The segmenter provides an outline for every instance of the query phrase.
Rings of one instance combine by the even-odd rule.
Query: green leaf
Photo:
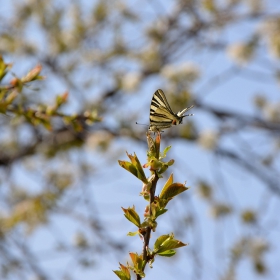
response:
[[[4,76],[5,76],[6,72],[6,65],[3,60],[1,56],[0,59],[0,79],[1,81]]]
[[[134,156],[127,153],[127,156],[130,158],[131,162],[132,163],[130,163],[126,161],[118,161],[120,166],[122,167],[131,173],[139,179],[144,183],[147,184],[148,182],[143,169],[135,153]]]
[[[159,197],[161,199],[165,199],[170,200],[177,195],[187,190],[188,189],[184,184],[178,183],[174,183],[170,185],[166,184],[162,190]]]
[[[56,106],[57,108],[61,106],[63,104],[67,102],[68,96],[68,92],[63,93],[65,94],[59,95],[56,97]]]
[[[127,277],[122,271],[116,270],[112,272],[114,272],[119,278],[119,279],[124,280],[130,280],[131,278],[132,277]]]
[[[185,246],[187,245],[180,241],[175,239],[173,234],[169,234],[171,235],[163,235],[159,237],[156,241],[154,245],[154,253],[158,254],[160,253],[164,253],[165,255],[166,251],[167,251]]]
[[[143,266],[144,262],[141,254],[140,256],[136,253],[131,252],[131,253],[128,254],[130,255],[133,265],[133,267],[132,268],[135,273],[139,275],[143,278],[145,277],[145,275],[143,271]]]
[[[165,213],[169,210],[167,209],[161,209],[157,211],[156,214],[156,218]]]
[[[169,239],[171,240],[167,240],[164,244],[159,250],[158,253],[163,252],[165,252],[167,250],[179,248],[185,246],[186,246],[188,245],[178,240],[174,239]]]
[[[142,223],[140,228],[144,228],[150,226],[150,221],[151,220],[147,219]]]
[[[171,173],[169,177],[161,191],[161,192],[159,196],[159,198],[162,198],[164,194],[168,189],[168,188],[173,182],[173,173]]]
[[[160,169],[158,170],[158,174],[162,174],[163,173],[168,169],[169,165],[165,163],[164,163]]]
[[[154,245],[154,250],[158,250],[163,243],[171,236],[169,235],[163,235],[159,237],[156,241]]]
[[[133,265],[135,265],[137,263],[136,259],[137,261],[137,256],[139,256],[135,253],[132,252],[128,254],[130,255]]]
[[[134,236],[139,234],[139,231],[138,230],[134,232],[128,232],[127,236],[128,235],[129,236]]]
[[[120,269],[122,270],[117,270],[113,271],[120,279],[125,280],[129,280],[131,279],[130,272],[128,268],[128,267],[125,266],[120,263]]]
[[[171,146],[169,146],[165,148],[161,155],[161,158],[165,158],[167,153],[171,148]]]
[[[120,166],[122,167],[138,178],[138,175],[136,167],[131,163],[130,162],[118,160]]]
[[[158,253],[159,256],[170,257],[171,257],[176,254],[176,251],[174,250],[168,250],[161,253]]]
[[[139,228],[141,224],[139,215],[136,213],[138,212],[136,212],[134,207],[132,208],[128,207],[130,208],[126,209],[122,207],[122,211],[123,210],[125,214],[124,214],[127,219],[134,224]]]
[[[132,163],[136,168],[138,172],[138,178],[145,183],[148,183],[147,179],[141,164],[136,154],[134,152],[134,156],[130,155],[127,152],[127,154],[129,157]]]
[[[159,254],[157,253],[162,253],[168,250],[173,249],[179,248],[188,245],[178,240],[173,239],[169,239],[167,240],[161,245],[159,249],[156,253]]]
[[[11,68],[11,64],[6,64],[3,59],[1,55],[0,56],[0,82],[3,79],[8,72],[8,71],[6,70]]]
[[[118,270],[113,270],[113,272],[117,275],[119,279],[126,280],[124,277],[125,277],[124,273],[122,271]]]

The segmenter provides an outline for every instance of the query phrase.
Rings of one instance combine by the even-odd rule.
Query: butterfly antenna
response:
[[[143,124],[136,122],[137,125],[141,125],[148,126],[150,125],[144,124]]]

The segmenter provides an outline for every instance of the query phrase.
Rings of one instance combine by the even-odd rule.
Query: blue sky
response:
[[[239,212],[247,208],[258,209],[264,205],[265,209],[261,213],[262,226],[259,231],[249,227],[245,231],[247,237],[254,236],[260,238],[268,236],[272,244],[268,259],[268,263],[274,266],[279,255],[279,245],[277,248],[278,223],[268,232],[264,231],[266,222],[270,230],[274,214],[279,210],[279,200],[266,193],[263,183],[234,164],[222,159],[218,159],[214,154],[193,143],[181,140],[170,141],[165,139],[163,134],[163,146],[172,145],[167,159],[175,158],[175,164],[167,173],[174,172],[175,181],[182,182],[187,181],[187,186],[191,187],[180,199],[172,201],[164,218],[158,219],[158,230],[152,237],[153,241],[161,234],[171,233],[174,229],[182,229],[182,235],[178,238],[190,245],[178,250],[178,256],[173,259],[157,258],[152,269],[147,268],[147,279],[174,279],[174,271],[177,279],[195,279],[196,272],[192,254],[198,253],[202,269],[201,279],[216,279],[225,273],[224,269],[230,258],[228,248],[244,233],[236,216],[216,222],[209,213],[209,205],[198,197],[197,186],[201,176],[213,184],[217,201],[227,201],[233,205],[235,211]],[[86,146],[81,152],[74,151],[71,156],[74,161],[92,163],[94,171],[93,176],[88,179],[87,188],[79,190],[79,181],[72,192],[88,192],[91,209],[100,213],[100,219],[115,239],[129,242],[129,251],[141,252],[142,248],[141,240],[137,237],[126,237],[127,232],[136,230],[123,216],[121,207],[135,206],[139,213],[143,213],[146,203],[138,194],[141,190],[142,184],[118,166],[117,159],[127,160],[125,152],[136,153],[143,164],[146,160],[146,146],[132,141],[125,137],[115,140],[105,156],[101,153]],[[217,54],[207,51],[199,51],[190,47],[187,52],[172,63],[193,62],[200,66],[202,78],[192,86],[192,91],[195,98],[216,108],[253,116],[262,116],[251,103],[256,93],[261,93],[269,100],[275,102],[279,101],[279,86],[272,79],[270,83],[261,79],[251,80],[241,75],[229,81],[222,75],[231,67],[235,67],[244,74],[253,69],[262,74],[268,71],[260,68],[258,62],[240,69],[223,53]],[[62,216],[51,217],[51,228],[41,227],[25,241],[40,257],[40,263],[53,274],[53,279],[61,277],[65,270],[78,278],[85,279],[117,279],[111,271],[118,268],[118,262],[125,263],[128,259],[128,251],[122,254],[111,252],[102,256],[102,262],[93,270],[86,270],[75,265],[71,256],[63,253],[48,253],[57,238],[64,244],[73,243],[75,232],[80,231],[87,235],[91,234],[86,227]],[[153,77],[143,83],[140,89],[134,93],[122,96],[122,107],[110,103],[111,114],[104,116],[104,123],[117,125],[116,118],[122,117],[124,113],[137,115],[139,122],[147,123],[149,118],[149,108],[152,95],[156,89],[162,88],[168,97],[171,93],[166,90],[167,86],[161,77]],[[242,133],[229,135],[220,139],[224,147],[230,147],[242,154],[252,151],[262,154],[269,148],[267,135],[259,134],[253,129],[244,129]],[[216,130],[220,125],[214,117],[195,107],[193,118],[184,120],[185,126],[188,121],[194,122],[199,132],[206,130]],[[241,23],[219,34],[228,42],[238,42],[250,34],[253,25]],[[50,96],[66,90],[64,82],[56,78],[50,73],[46,73],[47,78],[44,84],[55,90],[42,99],[50,100]],[[251,265],[246,258],[238,267],[237,279],[256,279],[256,275],[252,273]],[[163,3],[157,11],[150,2],[142,6],[141,1],[135,1],[135,5],[141,5],[140,13],[147,12],[155,17],[168,9]],[[127,35],[135,45],[143,45],[143,38],[131,26],[127,26]],[[26,70],[34,62],[23,57],[13,65],[17,73]],[[38,182],[24,174],[19,163],[16,173],[20,182],[22,180],[30,181],[30,188],[38,188]],[[75,97],[75,90],[70,89],[71,106],[66,111],[79,110],[79,99]],[[98,97],[99,87],[92,88],[85,94],[86,98],[93,99]],[[88,211],[82,199],[72,206],[82,213]],[[193,227],[183,222],[191,215],[198,218]],[[206,83],[213,77],[220,77],[220,85],[211,86]],[[88,68],[82,68],[82,72],[75,75],[75,81],[81,81]],[[125,70],[135,69],[133,65],[120,61],[119,65]],[[8,14],[13,12],[6,1],[1,10]],[[38,37],[38,30],[31,28],[30,37]],[[145,127],[135,126],[135,131],[143,130],[143,139],[145,142]],[[279,279],[277,275],[269,274],[261,279]],[[103,76],[95,71],[91,75],[97,80]],[[37,159],[38,166],[44,167],[45,162]],[[268,58],[273,66],[278,64],[272,58]],[[9,58],[12,62],[17,58],[10,53]],[[101,80],[101,88],[109,81]],[[243,150],[241,143],[245,143],[249,146]],[[94,236],[87,236],[94,244]],[[164,180],[160,180],[159,187],[164,184]],[[92,251],[93,259],[97,258]],[[71,163],[66,167],[71,169]],[[174,131],[179,128],[171,127]],[[114,159],[112,165],[111,155]],[[52,160],[49,164],[55,164]],[[274,271],[280,271],[274,267]]]

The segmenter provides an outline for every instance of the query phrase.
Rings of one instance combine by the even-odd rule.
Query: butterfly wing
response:
[[[153,131],[157,131],[164,128],[168,128],[178,121],[179,121],[179,116],[175,115],[170,106],[162,90],[158,89],[154,94],[151,102],[150,111],[150,125],[149,129]]]

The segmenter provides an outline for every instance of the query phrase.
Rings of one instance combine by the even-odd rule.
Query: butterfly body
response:
[[[165,95],[161,89],[158,89],[154,94],[151,102],[150,111],[150,123],[149,130],[152,131],[161,131],[161,129],[169,128],[173,125],[177,125],[182,123],[184,117],[189,116],[191,115],[185,115],[183,114],[194,106],[191,106],[184,109],[176,114],[173,112],[165,96]]]

